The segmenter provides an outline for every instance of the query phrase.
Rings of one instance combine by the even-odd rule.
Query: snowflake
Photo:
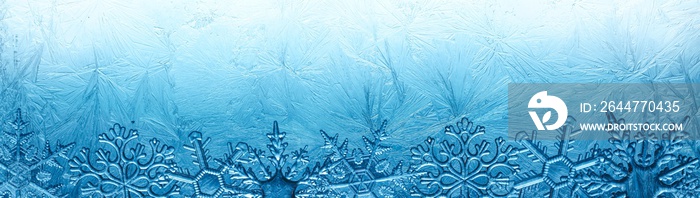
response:
[[[409,196],[409,190],[413,180],[418,175],[409,171],[403,169],[402,161],[393,166],[389,158],[381,157],[391,149],[381,143],[388,136],[385,130],[386,124],[385,120],[380,128],[372,133],[373,137],[371,139],[365,136],[362,137],[365,144],[364,149],[355,149],[349,150],[347,138],[341,144],[337,134],[333,137],[329,136],[326,132],[320,131],[325,141],[323,148],[329,149],[331,153],[326,157],[323,163],[317,164],[311,171],[312,175],[297,190],[296,196],[301,197],[316,197],[320,196],[337,197],[362,197],[366,196],[377,197],[405,197]]]
[[[247,172],[253,178],[260,183],[265,195],[273,195],[277,197],[292,197],[294,190],[302,180],[307,179],[309,175],[309,170],[307,167],[309,160],[308,152],[306,147],[293,151],[289,154],[285,152],[289,143],[285,141],[286,133],[279,130],[278,124],[275,120],[272,132],[265,134],[270,142],[266,146],[271,155],[266,155],[264,150],[254,148],[242,142],[238,143],[236,150],[245,152],[244,161],[239,161],[238,166],[246,167]],[[237,165],[229,160],[228,165]],[[230,153],[236,153],[231,149]],[[227,155],[230,159],[232,155]]]
[[[414,190],[414,195],[425,197],[479,197],[487,195],[494,197],[510,195],[512,188],[508,186],[512,183],[509,178],[519,167],[512,163],[515,151],[513,147],[505,144],[504,138],[494,138],[495,148],[491,149],[491,143],[485,140],[478,142],[478,137],[484,135],[485,131],[484,126],[475,126],[468,119],[464,118],[455,126],[447,126],[444,131],[445,137],[441,140],[429,137],[421,144],[411,149],[412,157],[417,162],[416,171],[421,173],[420,182]]]
[[[224,154],[223,158],[215,159],[216,166],[210,165],[210,157],[206,148],[210,138],[202,141],[201,132],[191,132],[190,137],[192,146],[186,148],[195,153],[195,164],[199,165],[201,170],[195,176],[183,171],[168,174],[175,180],[193,185],[192,193],[183,193],[187,195],[201,197],[216,197],[224,195],[242,197],[256,197],[263,196],[290,197],[294,195],[294,190],[302,180],[308,178],[309,172],[307,165],[309,161],[308,152],[305,147],[287,154],[288,143],[284,140],[286,133],[279,130],[278,123],[274,121],[272,132],[266,134],[270,142],[266,145],[269,155],[262,149],[255,148],[244,142],[240,142],[234,146],[232,143],[228,143],[228,152]]]
[[[687,146],[684,141],[688,138],[688,133],[684,131],[669,131],[662,133],[660,140],[654,132],[642,130],[635,133],[629,130],[611,130],[609,142],[613,145],[612,149],[606,150],[606,157],[609,161],[608,166],[596,173],[613,179],[612,183],[619,191],[618,195],[632,197],[644,197],[649,196],[658,197],[671,195],[675,197],[700,197],[700,190],[696,171],[698,162],[697,158],[684,155],[682,149]],[[625,124],[625,119],[616,119],[613,114],[607,113],[609,123]],[[689,116],[682,123],[688,127]]]
[[[553,145],[557,149],[554,156],[550,156],[547,151],[547,147],[535,140],[536,134],[534,130],[531,135],[524,132],[519,132],[516,136],[518,142],[524,147],[517,153],[528,153],[528,158],[532,158],[532,163],[541,163],[540,172],[531,171],[525,172],[517,176],[520,180],[514,184],[514,188],[520,193],[531,192],[540,192],[545,194],[537,196],[561,197],[564,193],[568,192],[568,196],[581,196],[585,197],[600,196],[605,193],[609,186],[603,185],[592,185],[590,181],[607,181],[602,177],[594,177],[597,175],[587,174],[592,167],[600,166],[604,160],[599,149],[597,143],[593,148],[574,159],[569,157],[571,149],[574,149],[574,137],[580,134],[581,130],[574,127],[575,118],[569,116],[566,124],[558,129],[557,141]]]
[[[260,197],[261,194],[258,183],[250,177],[247,173],[239,164],[244,153],[239,150],[231,149],[233,152],[226,155],[226,160],[216,160],[220,165],[215,165],[211,163],[212,158],[209,154],[209,150],[206,148],[212,138],[203,139],[201,132],[194,131],[189,134],[191,146],[185,146],[186,149],[193,153],[193,164],[199,166],[199,170],[192,175],[189,170],[181,168],[174,169],[167,173],[168,177],[181,184],[180,194],[189,197],[200,197],[198,198],[227,196],[236,197]],[[227,163],[235,164],[228,167]]]
[[[173,167],[172,161],[174,148],[163,144],[155,138],[149,141],[147,145],[138,143],[138,131],[133,129],[128,131],[119,124],[114,124],[107,133],[103,133],[98,136],[99,143],[103,146],[91,155],[90,148],[84,148],[74,157],[70,161],[71,179],[73,184],[80,188],[81,194],[89,196],[96,195],[110,197],[143,197],[164,196],[176,193],[177,186],[171,184],[165,175],[166,171]]]
[[[34,144],[36,138],[34,132],[26,129],[28,121],[23,120],[21,109],[17,109],[14,120],[7,123],[11,126],[12,131],[4,131],[0,139],[1,144],[0,147],[0,197],[56,197],[61,196],[63,186],[60,182],[60,177],[55,174],[63,171],[64,167],[63,162],[69,158],[66,155],[72,148],[75,144],[59,145],[53,151],[48,142],[43,150],[39,150],[38,146]]]

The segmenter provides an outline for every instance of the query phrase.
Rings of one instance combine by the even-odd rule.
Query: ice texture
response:
[[[0,197],[80,197],[84,196],[133,197],[171,196],[176,197],[461,197],[502,196],[539,197],[641,197],[645,196],[700,197],[698,162],[700,148],[695,140],[687,140],[687,133],[697,133],[699,125],[657,136],[641,131],[609,131],[609,141],[579,141],[574,123],[559,131],[560,141],[538,140],[536,133],[522,132],[517,139],[507,139],[507,83],[690,83],[700,83],[700,1],[600,1],[576,0],[478,1],[222,1],[102,0],[38,1],[9,0],[0,2],[0,162]],[[610,113],[604,118],[614,124],[625,119]],[[697,122],[699,115],[697,105],[688,118]]]

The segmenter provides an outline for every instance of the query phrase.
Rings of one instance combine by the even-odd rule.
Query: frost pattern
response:
[[[612,179],[607,184],[615,188],[618,196],[637,197],[651,196],[658,197],[664,196],[679,197],[695,197],[700,196],[700,186],[697,169],[698,158],[684,154],[684,148],[689,146],[687,140],[688,132],[682,131],[669,131],[662,133],[660,138],[655,133],[643,130],[637,131],[626,131],[611,130],[609,141],[614,147],[605,151],[608,167],[595,173]],[[617,119],[613,114],[607,113],[609,123],[625,123],[624,119]],[[681,122],[688,126],[689,117]]]
[[[521,139],[502,142],[497,138],[505,133],[507,84],[528,82],[597,83],[700,83],[700,20],[697,1],[591,1],[587,0],[503,1],[351,1],[338,2],[282,1],[178,1],[90,0],[30,2],[13,0],[0,2],[0,112],[3,116],[1,144],[5,144],[0,179],[0,196],[24,196],[24,189],[47,189],[48,194],[76,197],[85,192],[109,191],[125,197],[128,193],[113,191],[120,186],[139,186],[129,193],[146,196],[162,193],[177,196],[236,194],[231,186],[245,185],[245,195],[305,196],[324,195],[393,195],[401,198],[417,192],[438,175],[412,168],[410,148],[424,148],[436,161],[447,155],[476,157],[481,165],[516,169],[514,174],[488,175],[489,181],[502,181],[513,196],[632,196],[697,196],[697,141],[685,141],[682,131],[651,135],[644,132],[611,132],[611,141],[575,142],[565,136],[557,143],[537,140],[537,134],[523,133]],[[469,145],[482,145],[440,155],[442,142],[452,146],[466,144],[443,131],[444,125],[464,117],[489,129],[487,134],[470,136],[456,128],[450,132],[470,137]],[[174,149],[154,176],[139,167],[137,173],[107,168],[145,159],[159,152],[150,139],[162,146],[166,143]],[[110,140],[100,141],[99,135],[115,123],[132,123],[128,127],[139,129],[139,138],[131,139],[123,152],[116,152]],[[483,196],[503,195],[480,185],[435,187],[431,193],[470,192]],[[108,178],[112,173],[152,178],[153,193],[138,178],[132,182]],[[19,133],[13,127],[17,107],[23,109],[22,115],[33,118]],[[491,164],[480,155],[506,155],[511,167]],[[70,166],[62,153],[72,157],[74,182],[62,182],[63,169]],[[295,134],[288,134],[273,129],[269,135],[249,135],[259,131],[267,131],[274,120]],[[15,150],[36,151],[39,161],[18,160]],[[494,149],[505,149],[512,145],[518,159]],[[689,110],[690,120],[699,120],[697,104]],[[73,142],[84,150],[72,150],[57,142]],[[380,127],[385,135],[363,137],[366,130],[374,134]],[[493,170],[473,170],[467,163],[464,173],[488,172]],[[340,133],[335,136],[314,133],[320,129]],[[39,165],[29,172],[11,166],[16,163],[30,168]],[[692,93],[688,101],[699,101],[700,94]],[[99,181],[111,181],[101,189],[95,189]],[[455,175],[460,171],[443,170],[441,175]],[[182,161],[196,154],[196,163]],[[9,180],[28,184],[20,188]],[[129,155],[144,152],[145,158]],[[686,133],[697,133],[697,125]],[[435,142],[422,142],[430,136]],[[29,128],[43,133],[30,133]]]
[[[442,138],[435,138],[429,137],[421,144],[411,149],[412,158],[418,162],[415,171],[421,173],[420,180],[415,191],[415,196],[426,197],[480,197],[486,195],[492,197],[504,197],[511,194],[513,187],[510,178],[520,167],[514,163],[516,150],[513,146],[507,144],[503,138],[499,137],[492,140],[481,138],[486,132],[483,126],[475,125],[465,117],[454,126],[446,126]]]
[[[516,140],[522,147],[513,146],[500,137],[489,138],[484,127],[474,124],[465,117],[455,125],[445,127],[443,135],[435,138],[430,137],[410,150],[412,161],[409,167],[404,167],[402,159],[385,155],[392,148],[383,143],[388,135],[385,129],[386,122],[369,137],[363,136],[364,148],[351,148],[348,139],[339,142],[339,135],[331,136],[324,131],[320,133],[324,141],[321,158],[310,158],[308,146],[288,152],[287,133],[280,131],[277,121],[273,123],[272,131],[265,135],[269,141],[265,150],[256,148],[245,142],[228,143],[228,151],[217,158],[212,157],[208,148],[211,139],[196,131],[189,133],[190,144],[184,147],[194,159],[193,164],[199,167],[193,171],[180,167],[173,160],[175,148],[164,144],[154,137],[145,144],[139,143],[139,131],[116,124],[106,132],[98,135],[99,145],[95,153],[85,147],[69,160],[67,154],[75,144],[59,145],[53,149],[46,144],[44,151],[37,149],[34,132],[26,129],[28,122],[22,118],[22,111],[18,109],[13,120],[8,122],[9,130],[4,131],[0,159],[2,195],[8,197],[42,196],[55,197],[76,193],[82,196],[137,197],[169,196],[174,197],[259,197],[267,196],[286,197],[488,197],[531,196],[615,197],[651,195],[658,196],[691,197],[698,195],[698,159],[685,154],[687,131],[669,131],[661,134],[661,138],[647,131],[609,131],[611,148],[602,148],[597,144],[575,158],[570,157],[576,135],[580,133],[572,116],[558,131],[558,140],[553,143],[554,152],[547,151],[548,145],[536,140],[536,133],[520,132]],[[71,186],[61,185],[62,171],[69,164]],[[623,124],[625,120],[608,113],[608,120],[612,123]]]
[[[383,129],[375,131],[373,139],[365,137],[366,148],[349,151],[347,139],[343,144],[337,144],[338,136],[330,137],[324,131],[320,132],[326,140],[324,148],[330,150],[328,155],[315,164],[311,164],[306,147],[287,152],[288,142],[284,141],[288,133],[280,131],[277,122],[274,122],[272,132],[265,134],[268,139],[267,150],[255,148],[244,142],[240,142],[235,145],[231,143],[228,144],[229,151],[218,159],[212,159],[206,147],[211,138],[203,139],[202,134],[196,131],[191,133],[192,146],[187,146],[195,158],[195,164],[201,166],[197,173],[191,174],[186,170],[180,169],[167,175],[175,180],[185,184],[181,190],[182,195],[188,196],[205,197],[233,196],[238,197],[257,197],[265,195],[280,197],[308,197],[329,196],[333,197],[356,196],[405,197],[410,189],[411,174],[399,164],[392,166],[388,157],[381,157],[389,149],[380,144],[381,139],[386,135]],[[212,165],[210,161],[214,161],[218,165]]]
[[[526,194],[534,192],[543,193],[534,196],[541,196],[554,197],[569,196],[592,197],[600,196],[606,191],[607,183],[603,183],[603,186],[589,185],[590,175],[585,172],[599,164],[604,160],[601,154],[601,150],[596,144],[585,153],[572,157],[569,153],[574,149],[575,137],[582,132],[577,127],[574,117],[568,117],[567,122],[563,126],[556,130],[558,133],[556,140],[551,147],[536,140],[537,131],[533,131],[530,135],[526,132],[521,132],[517,134],[517,141],[524,147],[518,152],[527,155],[526,159],[532,160],[523,162],[528,163],[538,163],[537,169],[525,171],[517,175],[518,180],[513,187],[521,194]],[[606,181],[606,177],[596,177],[597,181]],[[548,154],[548,148],[552,148],[556,149],[552,154]]]
[[[138,131],[133,129],[127,130],[119,124],[115,124],[108,131],[98,136],[100,146],[93,154],[89,148],[84,148],[70,161],[71,181],[80,188],[80,193],[84,196],[129,197],[143,197],[164,196],[174,192],[175,186],[169,183],[164,171],[172,169],[172,163],[174,148],[161,143],[158,139],[152,139],[145,144],[140,143],[138,139],[139,135]]]
[[[409,197],[409,190],[418,174],[404,168],[402,160],[392,165],[392,159],[386,154],[391,148],[383,144],[387,136],[385,120],[380,128],[372,132],[372,137],[362,136],[365,147],[350,149],[347,138],[340,143],[338,135],[330,136],[324,131],[320,131],[325,143],[322,147],[328,152],[322,163],[315,166],[312,171],[313,175],[306,181],[302,182],[302,187],[297,189],[296,197],[316,197],[320,196],[339,197]]]
[[[286,152],[289,143],[285,141],[286,133],[279,130],[278,123],[274,121],[272,132],[265,134],[269,141],[267,145],[268,155],[263,149],[259,149],[249,146],[244,142],[239,142],[236,147],[236,151],[231,149],[229,154],[227,160],[231,162],[231,157],[238,151],[247,151],[243,163],[239,163],[238,166],[246,167],[247,172],[261,185],[264,195],[272,196],[291,197],[295,189],[300,181],[308,177],[309,171],[306,167],[309,162],[308,152],[306,147],[295,150],[290,153]],[[236,165],[229,162],[228,165]],[[229,143],[229,148],[233,147]]]
[[[175,181],[182,183],[181,194],[187,197],[220,197],[224,195],[238,197],[258,197],[262,194],[259,188],[259,184],[249,177],[239,164],[240,153],[237,152],[227,156],[227,161],[231,162],[235,165],[229,166],[218,161],[219,165],[214,165],[207,146],[211,139],[202,137],[202,133],[197,131],[192,131],[189,136],[191,145],[184,146],[191,154],[193,159],[192,163],[198,166],[198,169],[192,172],[187,169],[182,168],[174,169],[166,174]]]
[[[17,109],[13,120],[7,122],[9,130],[4,130],[0,137],[0,196],[5,197],[61,197],[65,192],[61,173],[66,168],[65,163],[68,158],[67,153],[73,148],[74,144],[62,145],[60,144],[53,148],[48,141],[43,145],[38,141],[36,133],[27,128],[29,121],[24,120],[21,109]]]

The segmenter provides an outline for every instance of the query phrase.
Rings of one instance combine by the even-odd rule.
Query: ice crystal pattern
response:
[[[74,144],[63,145],[59,144],[52,149],[48,140],[45,145],[35,144],[37,141],[35,132],[28,129],[28,121],[23,118],[21,109],[17,109],[14,120],[7,122],[9,130],[5,130],[0,136],[0,197],[60,197],[63,193],[63,187],[60,173],[64,170],[67,157],[67,152],[71,150]]]
[[[306,146],[290,153],[286,153],[289,143],[284,140],[287,134],[286,132],[281,132],[276,121],[273,124],[272,132],[265,134],[269,141],[267,148],[268,154],[262,149],[253,148],[244,142],[240,142],[234,147],[229,142],[229,152],[225,158],[227,166],[239,166],[244,167],[247,173],[256,181],[260,184],[264,195],[283,197],[291,197],[300,181],[308,179],[310,172],[308,167],[309,161],[308,151]],[[244,154],[243,159],[238,161],[240,163],[236,163],[231,159],[236,159],[237,153]]]
[[[373,138],[364,138],[366,148],[349,151],[347,139],[343,144],[338,144],[338,136],[332,137],[321,131],[326,143],[324,147],[330,153],[312,165],[308,153],[307,146],[287,153],[289,143],[284,140],[288,133],[280,131],[278,124],[274,121],[272,131],[266,135],[269,141],[265,150],[253,147],[244,142],[228,143],[228,152],[224,154],[222,158],[213,159],[206,148],[211,139],[202,137],[202,133],[195,131],[190,134],[191,145],[185,148],[193,153],[194,163],[200,168],[192,173],[186,169],[177,169],[167,175],[181,184],[181,195],[197,197],[217,197],[221,196],[248,197],[274,196],[281,197],[354,196],[361,196],[371,195],[385,197],[408,192],[409,186],[407,182],[410,175],[402,167],[400,163],[392,167],[388,159],[378,157],[384,154],[388,148],[379,144],[386,134],[383,128],[374,132]]]
[[[199,198],[229,196],[238,197],[260,197],[261,191],[257,182],[250,177],[241,165],[241,158],[244,153],[240,152],[236,152],[226,155],[226,161],[220,160],[214,161],[209,153],[207,147],[212,138],[204,138],[201,132],[194,131],[189,134],[190,144],[184,148],[192,153],[193,162],[191,162],[199,168],[193,171],[183,168],[173,169],[166,174],[181,186],[180,193],[187,197],[197,197]],[[225,163],[231,162],[230,166]]]
[[[23,118],[21,110],[16,110],[13,119],[4,125],[0,147],[0,197],[51,197],[74,196],[137,197],[360,197],[485,197],[529,196],[614,197],[698,197],[697,159],[686,152],[688,131],[667,131],[659,134],[646,131],[610,131],[609,147],[600,147],[597,143],[577,156],[572,151],[575,137],[580,133],[573,118],[569,117],[566,125],[557,130],[559,138],[553,143],[554,151],[548,151],[549,146],[537,140],[537,133],[519,132],[515,140],[519,148],[500,137],[485,136],[486,129],[464,118],[455,125],[447,126],[439,136],[427,138],[424,142],[411,148],[411,164],[404,168],[404,161],[385,155],[392,148],[383,142],[387,138],[386,121],[369,136],[363,136],[364,147],[351,149],[348,139],[341,141],[338,134],[332,136],[321,129],[320,133],[324,141],[319,159],[311,159],[307,147],[289,151],[286,132],[280,131],[277,121],[273,123],[272,131],[265,134],[269,141],[264,149],[256,148],[245,142],[228,143],[228,151],[218,158],[211,157],[208,147],[212,139],[195,130],[189,134],[190,144],[183,147],[192,154],[194,168],[184,168],[173,162],[175,148],[161,143],[157,138],[141,143],[138,131],[115,124],[106,132],[98,135],[99,144],[94,149],[84,148],[71,158],[66,155],[74,147],[74,143],[52,147],[47,141],[42,151],[36,143],[41,139],[28,128],[28,121]],[[625,120],[608,113],[609,123],[623,124]],[[70,185],[61,185],[65,179],[70,179]],[[70,171],[64,176],[65,167]],[[689,123],[687,117],[682,123]]]
[[[236,144],[228,143],[228,151],[222,158],[214,159],[210,156],[207,147],[211,139],[202,137],[202,133],[197,131],[191,132],[189,137],[192,145],[184,147],[193,153],[194,163],[200,167],[194,175],[184,168],[168,174],[171,178],[184,184],[182,194],[187,196],[206,197],[232,196],[237,197],[260,197],[264,195],[287,196],[291,197],[300,180],[307,178],[309,170],[305,167],[309,162],[308,151],[304,148],[287,153],[288,142],[284,140],[286,133],[280,131],[277,122],[274,122],[272,132],[265,134],[270,141],[267,145],[267,154],[264,149],[255,148],[242,141]]]
[[[600,196],[607,192],[608,187],[604,177],[600,177],[590,178],[595,175],[586,174],[590,168],[601,164],[603,160],[600,149],[597,144],[586,153],[579,155],[575,158],[571,158],[569,152],[574,149],[575,136],[579,135],[581,130],[575,127],[575,118],[569,117],[565,125],[556,130],[558,134],[553,146],[556,149],[553,156],[546,151],[549,147],[536,140],[537,131],[528,134],[527,132],[519,132],[516,137],[517,141],[524,147],[517,152],[520,154],[526,154],[529,161],[526,160],[522,163],[531,163],[540,165],[538,169],[524,171],[517,175],[518,181],[514,184],[514,188],[520,194],[528,194],[528,192],[545,192],[538,196],[559,197],[563,196],[582,197],[587,197]],[[596,181],[602,181],[603,183],[598,182],[599,185],[592,184],[591,180]]]
[[[485,127],[472,124],[468,119],[464,118],[455,125],[445,127],[443,136],[439,138],[428,137],[423,143],[411,149],[412,158],[417,161],[415,172],[421,173],[420,180],[414,191],[414,195],[424,197],[481,197],[485,196],[498,197],[509,195],[512,191],[512,182],[509,178],[518,170],[518,166],[514,163],[516,149],[512,146],[507,144],[505,140],[500,137],[490,140],[481,137],[485,134]]]
[[[98,135],[99,147],[94,153],[88,148],[84,148],[70,160],[70,176],[72,183],[78,187],[82,196],[129,197],[143,197],[164,196],[175,193],[176,186],[169,182],[165,174],[167,170],[172,169],[173,147],[163,144],[157,139],[152,139],[145,144],[139,143],[139,131],[132,129],[128,130],[119,124],[114,124],[110,131]]]
[[[325,142],[323,147],[328,153],[322,163],[316,165],[312,170],[312,174],[309,179],[303,182],[301,187],[297,189],[296,197],[314,197],[319,196],[342,197],[408,197],[410,188],[417,174],[404,168],[402,160],[392,165],[392,159],[385,155],[391,148],[382,143],[387,137],[385,120],[379,129],[372,132],[372,137],[363,136],[364,148],[349,149],[347,138],[340,143],[338,135],[332,136],[322,130],[320,132]]]
[[[659,137],[654,133],[649,131],[611,130],[609,141],[614,147],[605,151],[605,157],[610,160],[607,168],[595,173],[612,179],[608,182],[619,196],[636,197],[644,197],[648,196],[659,197],[700,197],[700,185],[697,172],[698,159],[684,154],[682,149],[688,146],[687,137],[688,133],[684,131],[666,131]],[[609,123],[625,124],[625,119],[617,119],[613,114],[607,113]],[[680,122],[687,126],[689,117]]]

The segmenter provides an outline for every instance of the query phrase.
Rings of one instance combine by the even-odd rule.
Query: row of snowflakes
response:
[[[321,131],[324,141],[322,159],[310,159],[307,148],[287,151],[286,132],[281,132],[275,122],[268,138],[267,149],[254,148],[243,142],[235,144],[229,143],[227,153],[212,158],[207,147],[211,139],[196,131],[189,133],[189,144],[183,148],[192,154],[195,171],[180,167],[173,161],[175,148],[155,139],[145,141],[139,138],[138,131],[116,124],[105,133],[100,134],[98,148],[84,148],[74,153],[75,144],[37,145],[35,132],[26,128],[27,122],[18,108],[14,120],[8,122],[0,140],[0,197],[263,197],[474,197],[561,196],[584,197],[644,197],[651,196],[697,197],[699,193],[697,164],[698,159],[682,152],[691,142],[686,140],[687,133],[683,131],[668,131],[659,136],[645,131],[609,131],[611,137],[604,147],[596,144],[583,154],[572,154],[574,138],[580,131],[572,127],[575,120],[571,117],[568,124],[558,130],[560,139],[551,145],[533,139],[534,133],[521,132],[513,143],[500,138],[490,139],[483,136],[485,129],[465,119],[445,129],[439,137],[430,137],[410,150],[412,159],[402,160],[386,154],[391,148],[382,143],[388,137],[383,127],[363,138],[364,148],[349,148],[347,139],[343,140]],[[625,122],[608,113],[609,122]]]

